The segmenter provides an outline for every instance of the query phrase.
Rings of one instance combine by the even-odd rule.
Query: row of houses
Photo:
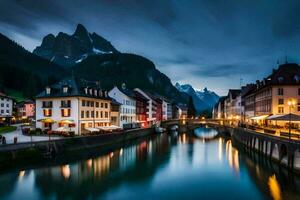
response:
[[[109,90],[105,90],[101,88],[99,82],[93,81],[73,78],[64,79],[53,85],[46,87],[41,93],[36,96],[34,101],[27,100],[17,104],[12,98],[0,92],[0,122],[15,121],[22,121],[30,119],[35,123],[35,127],[44,130],[50,130],[71,131],[78,135],[101,129],[106,130],[110,128],[120,128],[149,127],[159,123],[163,120],[178,119],[185,116],[187,111],[185,106],[176,104],[164,97],[138,88],[131,90],[127,88],[124,83],[120,87],[116,86]]]
[[[300,115],[300,67],[298,64],[290,63],[280,65],[277,69],[274,69],[270,75],[261,80],[257,80],[256,83],[247,84],[239,89],[229,89],[227,96],[221,97],[218,103],[214,107],[212,115],[214,119],[224,119],[239,123],[260,124],[268,125],[268,123],[284,126],[284,122],[278,122],[275,120],[270,120],[290,113]]]

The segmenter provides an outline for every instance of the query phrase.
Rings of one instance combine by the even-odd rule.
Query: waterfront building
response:
[[[239,89],[230,89],[226,98],[224,102],[224,117],[227,119],[235,119],[239,120],[241,117],[242,110],[241,99],[241,90]]]
[[[215,105],[213,109],[213,115],[212,113],[213,119],[225,119],[225,101],[227,97],[228,96],[222,96],[224,97],[220,97],[218,102]]]
[[[187,117],[187,111],[188,109],[186,105],[182,104],[177,104],[178,110],[179,119],[186,119]]]
[[[157,122],[161,122],[163,119],[163,100],[160,98],[156,96],[155,95],[156,109],[156,120]]]
[[[127,89],[125,84],[123,83],[121,87],[118,87],[116,86],[109,91],[108,94],[111,98],[114,98],[117,102],[121,104],[120,107],[120,126],[122,127],[126,124],[131,124],[136,122],[136,104],[135,93],[131,90]]]
[[[172,119],[172,105],[171,101],[170,101],[167,99],[163,97],[160,97],[162,101],[162,120],[168,120]]]
[[[110,116],[111,114],[111,125],[117,126],[120,127],[120,114],[121,106],[122,104],[118,102],[114,99],[112,97],[111,106],[111,111]]]
[[[147,101],[146,112],[147,116],[146,121],[147,119],[148,126],[154,125],[156,123],[157,119],[156,120],[157,103],[155,100],[155,97],[148,92],[145,91],[140,89],[141,88],[135,88],[134,91],[138,93],[144,97]]]
[[[278,69],[273,69],[272,74],[260,81],[256,81],[255,88],[244,96],[245,100],[245,108],[246,118],[248,122],[255,123],[267,123],[267,121],[271,115],[274,117],[282,115],[289,114],[290,111],[294,114],[300,115],[300,67],[298,64],[290,63],[279,65]],[[272,123],[276,123],[274,120]]]
[[[82,79],[77,79],[73,77],[72,78],[63,80],[53,85],[45,87],[45,90],[36,96],[36,127],[45,130],[57,131],[58,129],[73,132],[77,135],[79,135],[90,132],[91,128],[101,127],[110,125],[110,116],[111,98],[109,98],[107,91],[101,89],[98,82],[87,81]]]
[[[3,93],[0,93],[0,122],[6,122],[8,123],[12,117],[13,110],[13,106],[14,102],[12,98]]]
[[[135,90],[134,93],[135,93],[136,105],[136,116],[137,122],[141,124],[141,127],[146,127],[148,126],[147,117],[147,111],[148,99],[145,97],[139,92]]]

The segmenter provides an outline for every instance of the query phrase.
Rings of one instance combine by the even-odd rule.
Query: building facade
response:
[[[3,93],[0,93],[0,122],[10,122],[11,116],[12,118],[13,106],[14,102],[12,98],[8,96]]]
[[[116,86],[109,91],[108,94],[111,98],[114,98],[117,102],[121,104],[120,107],[120,126],[122,127],[125,125],[123,124],[128,124],[135,123],[136,121],[136,101],[134,92],[128,89],[127,89],[125,84],[123,84],[122,87],[119,88]]]
[[[69,78],[71,79],[65,79],[53,85],[48,87],[36,97],[36,128],[52,131],[63,130],[73,132],[77,135],[81,135],[89,132],[89,128],[95,128],[110,125],[110,114],[111,100],[108,96],[107,91],[102,90],[97,84],[96,82],[91,82],[81,79]]]

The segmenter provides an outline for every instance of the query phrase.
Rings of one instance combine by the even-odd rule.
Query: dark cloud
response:
[[[0,0],[0,31],[23,45],[30,50],[39,45],[43,37],[49,33],[56,34],[60,31],[72,33],[78,23],[82,23],[92,32],[96,32],[111,41],[121,51],[140,54],[149,58],[165,73],[175,82],[179,81],[192,84],[199,88],[207,86],[221,93],[226,93],[226,89],[239,86],[239,81],[231,81],[237,80],[241,77],[248,81],[253,81],[266,75],[276,64],[277,60],[288,54],[294,61],[299,62],[300,38],[300,11],[300,0],[225,0],[163,0],[91,0],[87,1],[81,0],[57,0],[47,1],[25,0]]]

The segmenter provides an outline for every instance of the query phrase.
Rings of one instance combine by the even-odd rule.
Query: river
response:
[[[247,153],[234,147],[234,141],[219,135],[215,130],[207,128],[199,128],[191,133],[175,133],[156,135],[121,147],[113,151],[87,157],[76,161],[69,162],[61,160],[60,164],[35,167],[24,170],[9,170],[0,174],[0,199],[11,200],[28,199],[32,200],[39,199],[128,199],[227,199],[233,200],[238,199],[248,200],[271,199],[277,200],[284,199],[300,199],[300,178],[269,162],[253,153]]]

